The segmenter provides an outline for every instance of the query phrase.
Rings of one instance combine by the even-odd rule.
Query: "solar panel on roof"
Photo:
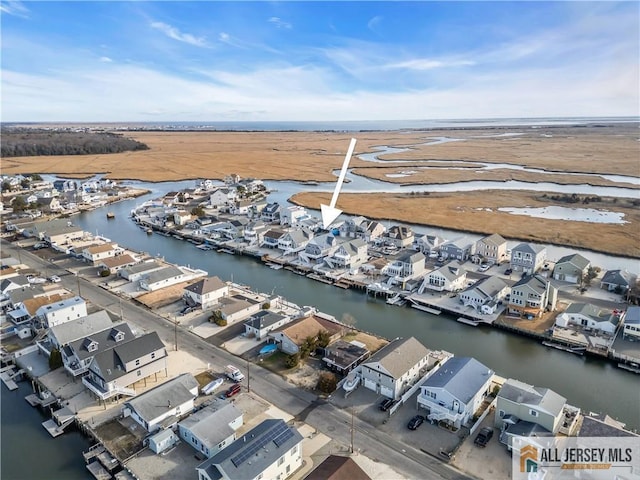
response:
[[[275,427],[268,431],[258,439],[254,441],[238,454],[231,458],[232,464],[237,468],[259,451],[263,447],[272,441],[274,441],[287,432],[290,432],[289,427],[284,423],[278,423]],[[281,444],[276,443],[279,447]]]
[[[273,439],[276,446],[279,447],[286,443],[289,439],[293,437],[294,435],[293,431],[291,429],[287,429],[279,435]]]

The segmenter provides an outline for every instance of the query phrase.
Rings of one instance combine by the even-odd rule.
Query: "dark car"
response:
[[[233,384],[225,393],[225,397],[229,398],[239,393],[240,393],[241,389],[242,388],[240,384]]]
[[[410,430],[415,430],[425,421],[425,417],[421,415],[415,415],[409,422],[407,426]]]
[[[513,272],[512,268],[507,268],[504,273],[506,274],[504,275],[511,275]]]
[[[485,427],[480,430],[474,441],[475,445],[481,447],[485,447],[493,435],[493,428]]]
[[[391,399],[386,398],[384,399],[383,399],[379,406],[379,409],[382,411],[387,411],[394,403],[395,402]]]

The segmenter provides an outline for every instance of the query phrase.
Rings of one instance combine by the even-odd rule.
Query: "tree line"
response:
[[[60,131],[18,128],[3,128],[1,132],[2,138],[0,156],[4,158],[10,157],[29,156],[76,155],[117,153],[127,151],[146,150],[150,148],[145,144],[118,134],[102,132],[82,132]]]

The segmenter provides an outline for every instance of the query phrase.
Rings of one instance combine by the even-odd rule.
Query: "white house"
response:
[[[158,271],[166,267],[165,266],[155,261],[146,261],[135,265],[124,268],[118,271],[118,275],[123,278],[131,282],[137,282],[143,277],[153,272]]]
[[[463,289],[466,285],[467,273],[465,269],[461,267],[457,261],[453,261],[429,273],[424,277],[423,282],[419,290],[419,293],[423,293],[425,289],[440,291],[444,291],[455,292]]]
[[[141,288],[148,291],[153,291],[183,282],[187,280],[187,276],[180,268],[173,266],[168,266],[159,270],[153,271],[143,276],[139,282]]]
[[[343,243],[334,251],[332,255],[328,256],[325,260],[331,268],[345,268],[350,269],[360,266],[368,260],[367,249],[367,245],[365,241],[361,239],[355,239],[348,242]]]
[[[190,222],[192,218],[192,214],[188,212],[183,210],[179,210],[173,214],[173,218],[175,225],[183,226]]]
[[[289,426],[282,419],[267,419],[241,436],[230,445],[215,455],[196,467],[199,480],[273,479],[285,480],[302,467],[302,445],[303,437],[293,426]]]
[[[303,263],[314,264],[319,264],[323,262],[326,257],[333,254],[339,247],[341,243],[333,234],[324,234],[313,238],[309,241],[305,247],[304,251],[299,252],[299,258]]]
[[[234,404],[224,401],[219,401],[192,414],[178,423],[178,431],[180,438],[210,459],[236,440],[236,432],[243,424],[243,414]]]
[[[76,296],[67,299],[41,306],[36,312],[36,317],[39,322],[45,329],[87,316],[86,302],[82,297]]]
[[[390,263],[382,269],[382,273],[391,277],[396,277],[401,281],[421,275],[425,269],[425,257],[421,252],[417,252],[413,250],[402,250],[395,255]]]
[[[292,254],[304,250],[306,246],[309,242],[313,235],[312,231],[300,228],[288,232],[283,236],[278,239],[278,248],[284,251],[284,254]]]
[[[623,339],[638,341],[640,341],[640,307],[636,306],[630,306],[627,310],[624,319]]]
[[[300,220],[310,217],[305,208],[301,206],[293,206],[289,206],[285,208],[280,208],[280,224],[284,226],[297,226]]]
[[[205,310],[217,304],[221,298],[229,295],[229,286],[216,276],[205,278],[185,287],[183,296],[188,303],[193,303],[195,305],[200,305],[201,309]]]
[[[83,259],[95,265],[101,260],[113,257],[125,251],[115,243],[104,243],[89,246],[84,248],[83,249],[81,254]]]
[[[571,303],[556,319],[555,326],[566,327],[571,325],[575,325],[583,328],[597,331],[609,335],[614,335],[619,324],[622,312],[614,311],[610,309],[602,309],[592,304],[582,303]]]
[[[502,261],[507,258],[507,242],[500,234],[493,234],[477,241],[476,244],[475,253],[479,258],[482,261],[487,263],[498,264]]]
[[[262,220],[255,220],[247,224],[244,229],[244,240],[250,244],[256,244],[261,245],[264,239],[264,233],[270,229]]]
[[[251,316],[249,320],[245,324],[245,335],[250,338],[254,337],[258,340],[266,337],[268,333],[281,327],[291,321],[290,317],[266,310],[263,310]]]
[[[428,363],[429,350],[414,337],[402,339],[396,339],[373,354],[369,359],[358,366],[355,370],[358,374],[364,387],[391,399],[397,399],[417,381],[423,375]]]
[[[237,193],[235,189],[231,189],[225,187],[217,189],[209,195],[209,204],[213,207],[218,207],[229,204],[235,200]]]
[[[427,379],[420,387],[420,393],[417,398],[418,407],[429,411],[427,418],[432,422],[444,421],[457,428],[468,424],[481,405],[489,390],[494,373],[491,369],[471,357],[452,357],[447,360],[434,372]]]
[[[437,256],[440,246],[446,242],[445,239],[437,235],[430,234],[426,234],[417,238],[416,242],[417,246],[417,249],[427,256]]]

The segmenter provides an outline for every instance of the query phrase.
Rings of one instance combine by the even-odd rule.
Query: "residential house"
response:
[[[194,402],[198,395],[199,383],[191,373],[184,373],[126,401],[122,407],[123,417],[130,417],[150,433],[169,428],[177,424],[180,417],[190,414],[194,408]]]
[[[303,263],[314,264],[318,264],[323,263],[325,258],[333,254],[338,249],[342,242],[333,235],[331,234],[324,234],[312,238],[305,247],[304,251],[299,252],[299,258]]]
[[[188,305],[193,306],[198,305],[202,310],[206,310],[219,303],[221,298],[229,295],[229,286],[216,276],[205,278],[185,287],[183,296]]]
[[[555,323],[556,326],[567,328],[571,325],[579,326],[585,329],[609,335],[614,335],[620,322],[620,318],[623,312],[609,309],[602,309],[592,304],[584,303],[571,303],[561,314],[557,316]]]
[[[237,217],[231,219],[223,224],[220,228],[216,229],[224,238],[231,240],[235,240],[244,237],[244,230],[245,226],[249,223],[249,219],[244,217]]]
[[[439,252],[440,246],[444,244],[447,241],[445,239],[437,235],[431,234],[426,234],[417,238],[416,242],[417,248],[420,251],[425,255],[431,257],[437,257]]]
[[[47,226],[45,229],[41,239],[55,248],[57,246],[61,246],[73,240],[81,239],[84,235],[84,231],[79,227],[71,225],[65,225],[63,226]]]
[[[340,374],[345,375],[354,369],[364,361],[369,358],[370,353],[365,344],[354,340],[347,342],[343,340],[338,340],[325,347],[322,361],[326,364],[327,368]]]
[[[481,262],[492,264],[500,264],[507,256],[507,242],[503,237],[498,234],[493,234],[477,241],[475,251],[475,255],[477,255]]]
[[[55,197],[38,197],[35,203],[40,210],[45,213],[49,213],[61,211],[62,207],[59,199]]]
[[[335,322],[317,315],[310,316],[295,320],[279,328],[269,332],[268,335],[273,343],[276,343],[281,351],[289,355],[293,355],[299,352],[300,348],[309,337],[316,339],[321,332],[328,333],[330,342],[336,340],[343,334],[345,327]]]
[[[459,294],[460,302],[466,306],[470,306],[483,313],[488,314],[494,314],[499,304],[509,291],[508,285],[499,277],[491,276],[480,280],[474,284],[468,287]]]
[[[423,293],[427,289],[439,291],[444,291],[455,292],[465,288],[467,277],[467,272],[457,261],[453,261],[429,273],[424,278],[418,293]]]
[[[235,189],[223,188],[219,188],[212,192],[209,196],[209,203],[212,207],[216,207],[218,208],[224,206],[229,205],[237,198],[237,193]]]
[[[105,258],[96,262],[95,264],[99,270],[107,270],[111,274],[116,273],[123,269],[136,265],[140,261],[129,254],[123,254],[112,257]]]
[[[173,266],[168,266],[159,270],[148,273],[140,279],[139,283],[141,288],[148,291],[153,291],[173,285],[183,282],[187,279],[185,273],[180,268]]]
[[[16,273],[12,276],[7,278],[5,276],[0,283],[0,293],[4,295],[13,290],[20,289],[29,288],[31,284],[26,276]]]
[[[357,367],[357,371],[365,388],[392,399],[397,399],[417,381],[421,378],[425,371],[428,363],[429,350],[414,337],[395,339],[372,355],[369,359]]]
[[[36,318],[37,312],[41,307],[59,302],[66,298],[59,294],[48,295],[46,294],[35,296],[34,297],[30,289],[26,290],[13,290],[9,292],[10,301],[6,315],[9,320],[16,326],[23,326],[31,323],[32,319]]]
[[[140,263],[133,266],[124,268],[119,271],[118,275],[127,280],[131,282],[137,282],[145,276],[153,272],[158,271],[164,268],[166,266],[155,261],[146,261],[141,263]]]
[[[224,401],[219,401],[192,414],[178,423],[178,431],[180,438],[197,450],[210,459],[236,440],[236,432],[243,424],[243,413],[232,403]]]
[[[425,269],[425,257],[421,252],[417,252],[413,250],[403,250],[395,254],[390,264],[383,268],[382,273],[391,277],[397,277],[399,281],[403,282],[411,278],[421,275]]]
[[[414,239],[414,233],[410,227],[404,226],[394,226],[389,228],[385,236],[387,241],[391,244],[398,248],[409,248],[412,246]]]
[[[637,281],[637,276],[632,274],[626,270],[621,270],[610,270],[606,271],[600,283],[600,288],[610,291],[617,292],[622,294],[628,291]]]
[[[263,236],[263,240],[260,246],[270,248],[277,248],[280,238],[284,237],[286,234],[285,232],[279,229],[272,228],[265,232]]]
[[[46,337],[42,340],[37,342],[38,347],[47,357],[55,349],[60,350],[72,342],[84,338],[113,326],[113,322],[105,310],[101,310],[89,315],[60,324],[54,326],[48,329]]]
[[[529,275],[533,274],[540,270],[544,265],[547,259],[547,251],[545,246],[526,243],[521,243],[512,249],[510,266],[514,272],[523,272]]]
[[[57,190],[61,192],[65,192],[74,191],[78,189],[78,182],[74,180],[54,180],[53,187]]]
[[[497,396],[496,402],[495,427],[501,430],[500,442],[511,447],[514,436],[524,436],[523,434],[534,432],[539,436],[556,435],[563,426],[566,399],[549,388],[536,387],[514,379],[508,379],[502,386]],[[533,425],[539,427],[534,429]]]
[[[342,244],[331,254],[325,260],[331,268],[338,268],[353,269],[363,264],[368,260],[367,245],[365,241],[361,239],[355,239]]]
[[[302,445],[303,437],[293,426],[289,426],[282,419],[267,419],[241,436],[230,445],[215,455],[196,467],[199,480],[271,479],[286,480],[302,466]]]
[[[267,310],[261,310],[250,317],[250,318],[245,324],[245,333],[248,338],[256,338],[256,340],[260,340],[266,337],[270,332],[279,328],[291,321],[290,317],[282,315],[278,313]]]
[[[230,324],[237,321],[245,319],[249,316],[256,313],[261,309],[262,305],[260,300],[248,296],[238,295],[234,295],[230,296],[221,297],[216,311],[219,311],[222,318],[224,319]]]
[[[475,252],[475,244],[474,240],[467,236],[463,236],[456,239],[447,241],[441,245],[440,244],[439,251],[441,256],[448,259],[453,259],[464,262],[470,258]]]
[[[253,201],[249,199],[237,199],[231,204],[230,213],[237,215],[247,215],[250,211],[253,204]]]
[[[386,227],[380,222],[373,220],[368,220],[360,225],[361,231],[362,229],[361,236],[367,243],[372,242],[383,237],[386,231]]]
[[[193,217],[191,213],[183,210],[179,210],[173,214],[173,220],[175,225],[179,226],[183,226],[190,222],[192,218]]]
[[[624,317],[623,339],[635,341],[640,341],[640,306],[629,306]]]
[[[552,311],[556,309],[558,290],[545,278],[539,275],[533,275],[522,278],[512,286],[508,306],[508,314],[515,315],[532,319],[540,316],[547,310]]]
[[[329,455],[325,460],[315,467],[313,471],[306,476],[303,480],[371,480],[371,477],[351,458],[347,456]]]
[[[281,207],[276,201],[272,203],[268,203],[262,211],[260,217],[264,222],[271,223],[278,222],[279,224]]]
[[[86,247],[82,250],[82,259],[95,265],[100,261],[104,259],[114,257],[122,253],[124,250],[116,244],[108,242],[108,243],[97,244]]]
[[[625,424],[614,419],[605,414],[591,413],[582,415],[582,422],[576,436],[581,438],[590,437],[638,437],[638,434],[625,429]]]
[[[580,284],[582,280],[588,273],[591,264],[589,260],[579,254],[572,254],[563,257],[555,263],[553,274],[553,278],[557,280],[564,281],[576,284]]]
[[[309,215],[305,208],[301,206],[297,206],[289,206],[280,210],[280,224],[284,226],[289,226],[294,227],[298,225],[300,221],[304,219],[309,217]]]
[[[360,216],[356,216],[347,218],[339,227],[339,233],[341,237],[354,238],[360,238],[363,231],[363,227],[367,224],[368,220],[366,217]]]
[[[255,220],[248,223],[245,227],[243,236],[245,241],[252,245],[259,245],[263,243],[264,239],[264,235],[270,228],[261,220]]]
[[[89,366],[88,374],[82,378],[83,384],[100,399],[104,400],[117,395],[135,395],[135,391],[131,386],[135,383],[159,372],[167,370],[167,350],[156,332],[151,332],[109,349],[94,356]]]
[[[39,307],[36,312],[35,317],[38,323],[44,328],[48,328],[80,318],[87,316],[86,302],[82,297],[77,296],[65,299]]]
[[[444,421],[456,428],[469,424],[489,393],[490,386],[495,372],[472,357],[450,357],[436,371],[431,374],[421,386],[417,401],[418,407],[430,411],[427,417],[432,423]]]
[[[312,231],[300,228],[288,232],[283,236],[278,239],[278,248],[284,251],[284,255],[295,253],[303,250],[309,242],[313,235]]]
[[[128,324],[124,322],[111,325],[104,329],[90,334],[70,342],[61,349],[62,358],[64,367],[72,376],[76,377],[82,375],[87,372],[90,364],[94,356],[99,353],[110,349],[118,345],[129,341],[135,338]]]

